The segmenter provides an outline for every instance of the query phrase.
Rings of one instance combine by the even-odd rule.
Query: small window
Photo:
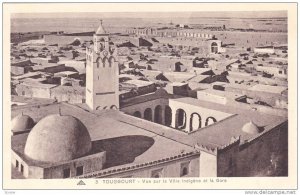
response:
[[[186,163],[182,163],[180,169],[180,177],[182,177],[188,175],[189,173],[190,162],[184,162]]]
[[[163,169],[159,169],[157,170],[153,170],[151,173],[151,178],[161,178],[162,176]]]
[[[24,167],[21,163],[21,173],[25,172],[24,171]]]
[[[76,168],[76,176],[83,175],[83,166],[80,166]]]
[[[279,74],[282,74],[282,71],[280,69]]]
[[[19,166],[19,162],[20,161],[16,160],[16,165],[15,165],[17,169]]]
[[[70,176],[70,168],[66,168],[68,169],[64,169],[63,172],[63,178],[69,178]]]
[[[182,172],[182,176],[188,175],[188,168],[186,167],[184,167]]]
[[[25,95],[25,91],[22,91],[22,95]]]

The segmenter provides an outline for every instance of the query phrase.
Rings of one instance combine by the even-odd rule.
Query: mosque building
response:
[[[11,140],[12,154],[12,178],[37,178],[41,179],[62,178],[119,178],[196,177],[267,176],[280,175],[283,173],[277,173],[279,168],[286,171],[288,122],[287,117],[238,106],[227,105],[186,97],[176,96],[169,94],[163,89],[158,89],[154,92],[141,96],[130,98],[125,102],[119,103],[118,74],[118,66],[116,52],[113,45],[109,39],[109,34],[103,29],[102,22],[94,35],[94,45],[86,50],[87,59],[86,74],[86,103],[73,105],[64,102],[48,104],[18,106],[12,109],[12,136]]]

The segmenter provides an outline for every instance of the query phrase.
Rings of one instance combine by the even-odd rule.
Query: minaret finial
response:
[[[99,20],[100,22],[99,26],[96,32],[96,34],[101,35],[102,34],[106,34],[106,32],[103,27],[103,23],[102,25],[103,21],[102,19]]]

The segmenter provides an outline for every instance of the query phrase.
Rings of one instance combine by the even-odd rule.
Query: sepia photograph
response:
[[[116,188],[112,184],[150,186],[156,182],[178,185],[188,184],[200,189],[206,178],[212,178],[210,184],[254,180],[274,182],[280,179],[287,182],[277,183],[274,188],[297,184],[297,141],[296,100],[291,100],[291,94],[295,99],[297,94],[296,81],[297,58],[295,51],[297,40],[297,29],[290,30],[297,19],[289,17],[298,5],[291,3],[285,6],[269,3],[263,4],[251,3],[246,11],[232,8],[229,2],[224,12],[217,4],[215,9],[196,9],[202,4],[182,4],[194,8],[175,11],[181,4],[151,4],[163,10],[152,10],[145,4],[137,4],[141,9],[125,9],[136,4],[96,4],[100,11],[85,9],[95,5],[86,3],[74,5],[76,9],[57,9],[62,6],[68,7],[68,3],[38,4],[42,7],[49,7],[48,11],[39,10],[32,4],[7,4],[3,25],[7,38],[7,47],[3,57],[7,59],[2,73],[5,77],[3,98],[8,100],[3,102],[8,114],[3,136],[7,143],[3,152],[3,165],[7,171],[4,179],[8,182],[42,182],[47,189],[47,183],[71,181],[74,189],[80,185],[97,189],[97,183],[107,184],[106,188]],[[115,5],[118,9],[109,8]]]

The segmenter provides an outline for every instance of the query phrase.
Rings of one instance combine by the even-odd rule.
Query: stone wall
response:
[[[57,86],[59,87],[52,88],[51,91],[50,97],[51,99],[55,99],[59,102],[65,101],[72,104],[80,103],[84,103],[85,101],[85,89],[84,87],[62,86]]]
[[[16,85],[16,91],[19,96],[31,97],[42,98],[50,98],[50,88],[45,88],[29,86],[20,84],[18,85]]]
[[[281,125],[276,127],[272,130],[268,132],[254,140],[244,144],[240,146],[240,148],[237,159],[237,171],[236,175],[241,176],[259,176],[268,175],[272,176],[281,175],[287,173],[288,151],[288,122],[286,122]]]
[[[44,177],[45,179],[58,178],[63,178],[63,173],[64,169],[70,169],[70,177],[75,177],[76,175],[76,168],[80,166],[83,166],[83,174],[86,174],[94,171],[98,171],[102,169],[104,164],[106,160],[106,152],[102,152],[96,154],[92,156],[89,156],[78,159],[76,159],[70,162],[56,166],[47,168],[45,168],[44,173]]]
[[[286,176],[288,172],[287,168],[288,160],[288,121],[282,124],[273,128],[273,129],[266,132],[262,132],[262,134],[256,138],[247,142],[240,144],[240,146],[229,146],[230,148],[218,153],[218,177],[229,176],[249,177],[252,176]]]
[[[19,172],[26,178],[31,178],[42,179],[43,177],[44,172],[43,168],[32,166],[28,166],[26,162],[21,158],[13,151],[12,150],[11,157],[12,166],[16,168],[18,172]],[[21,171],[21,166],[23,166],[23,174]],[[18,167],[16,167],[16,163],[18,160]]]
[[[199,163],[200,169],[200,177],[217,177],[217,156],[215,154],[211,154],[207,152],[203,151],[201,151],[200,156],[200,165]]]
[[[15,75],[21,75],[25,73],[25,68],[23,67],[15,66],[11,66],[11,73]]]
[[[217,160],[217,177],[226,177],[237,176],[237,171],[236,173],[237,165],[239,150],[239,142],[235,142],[235,143],[222,150],[223,151],[218,151]]]
[[[29,165],[24,161],[13,151],[12,150],[12,155],[11,159],[12,165],[17,168],[19,172],[21,172],[21,164],[23,167],[23,173],[21,173],[25,178],[44,179],[63,178],[63,170],[67,168],[70,168],[70,177],[72,177],[76,176],[76,167],[83,166],[83,174],[86,174],[94,171],[98,171],[101,170],[106,160],[106,153],[104,152],[98,153],[94,155],[81,158],[77,160],[77,159],[74,160],[70,162],[65,163],[55,166],[44,168],[36,166],[33,166]],[[16,167],[16,162],[17,160],[19,164],[18,167]]]

